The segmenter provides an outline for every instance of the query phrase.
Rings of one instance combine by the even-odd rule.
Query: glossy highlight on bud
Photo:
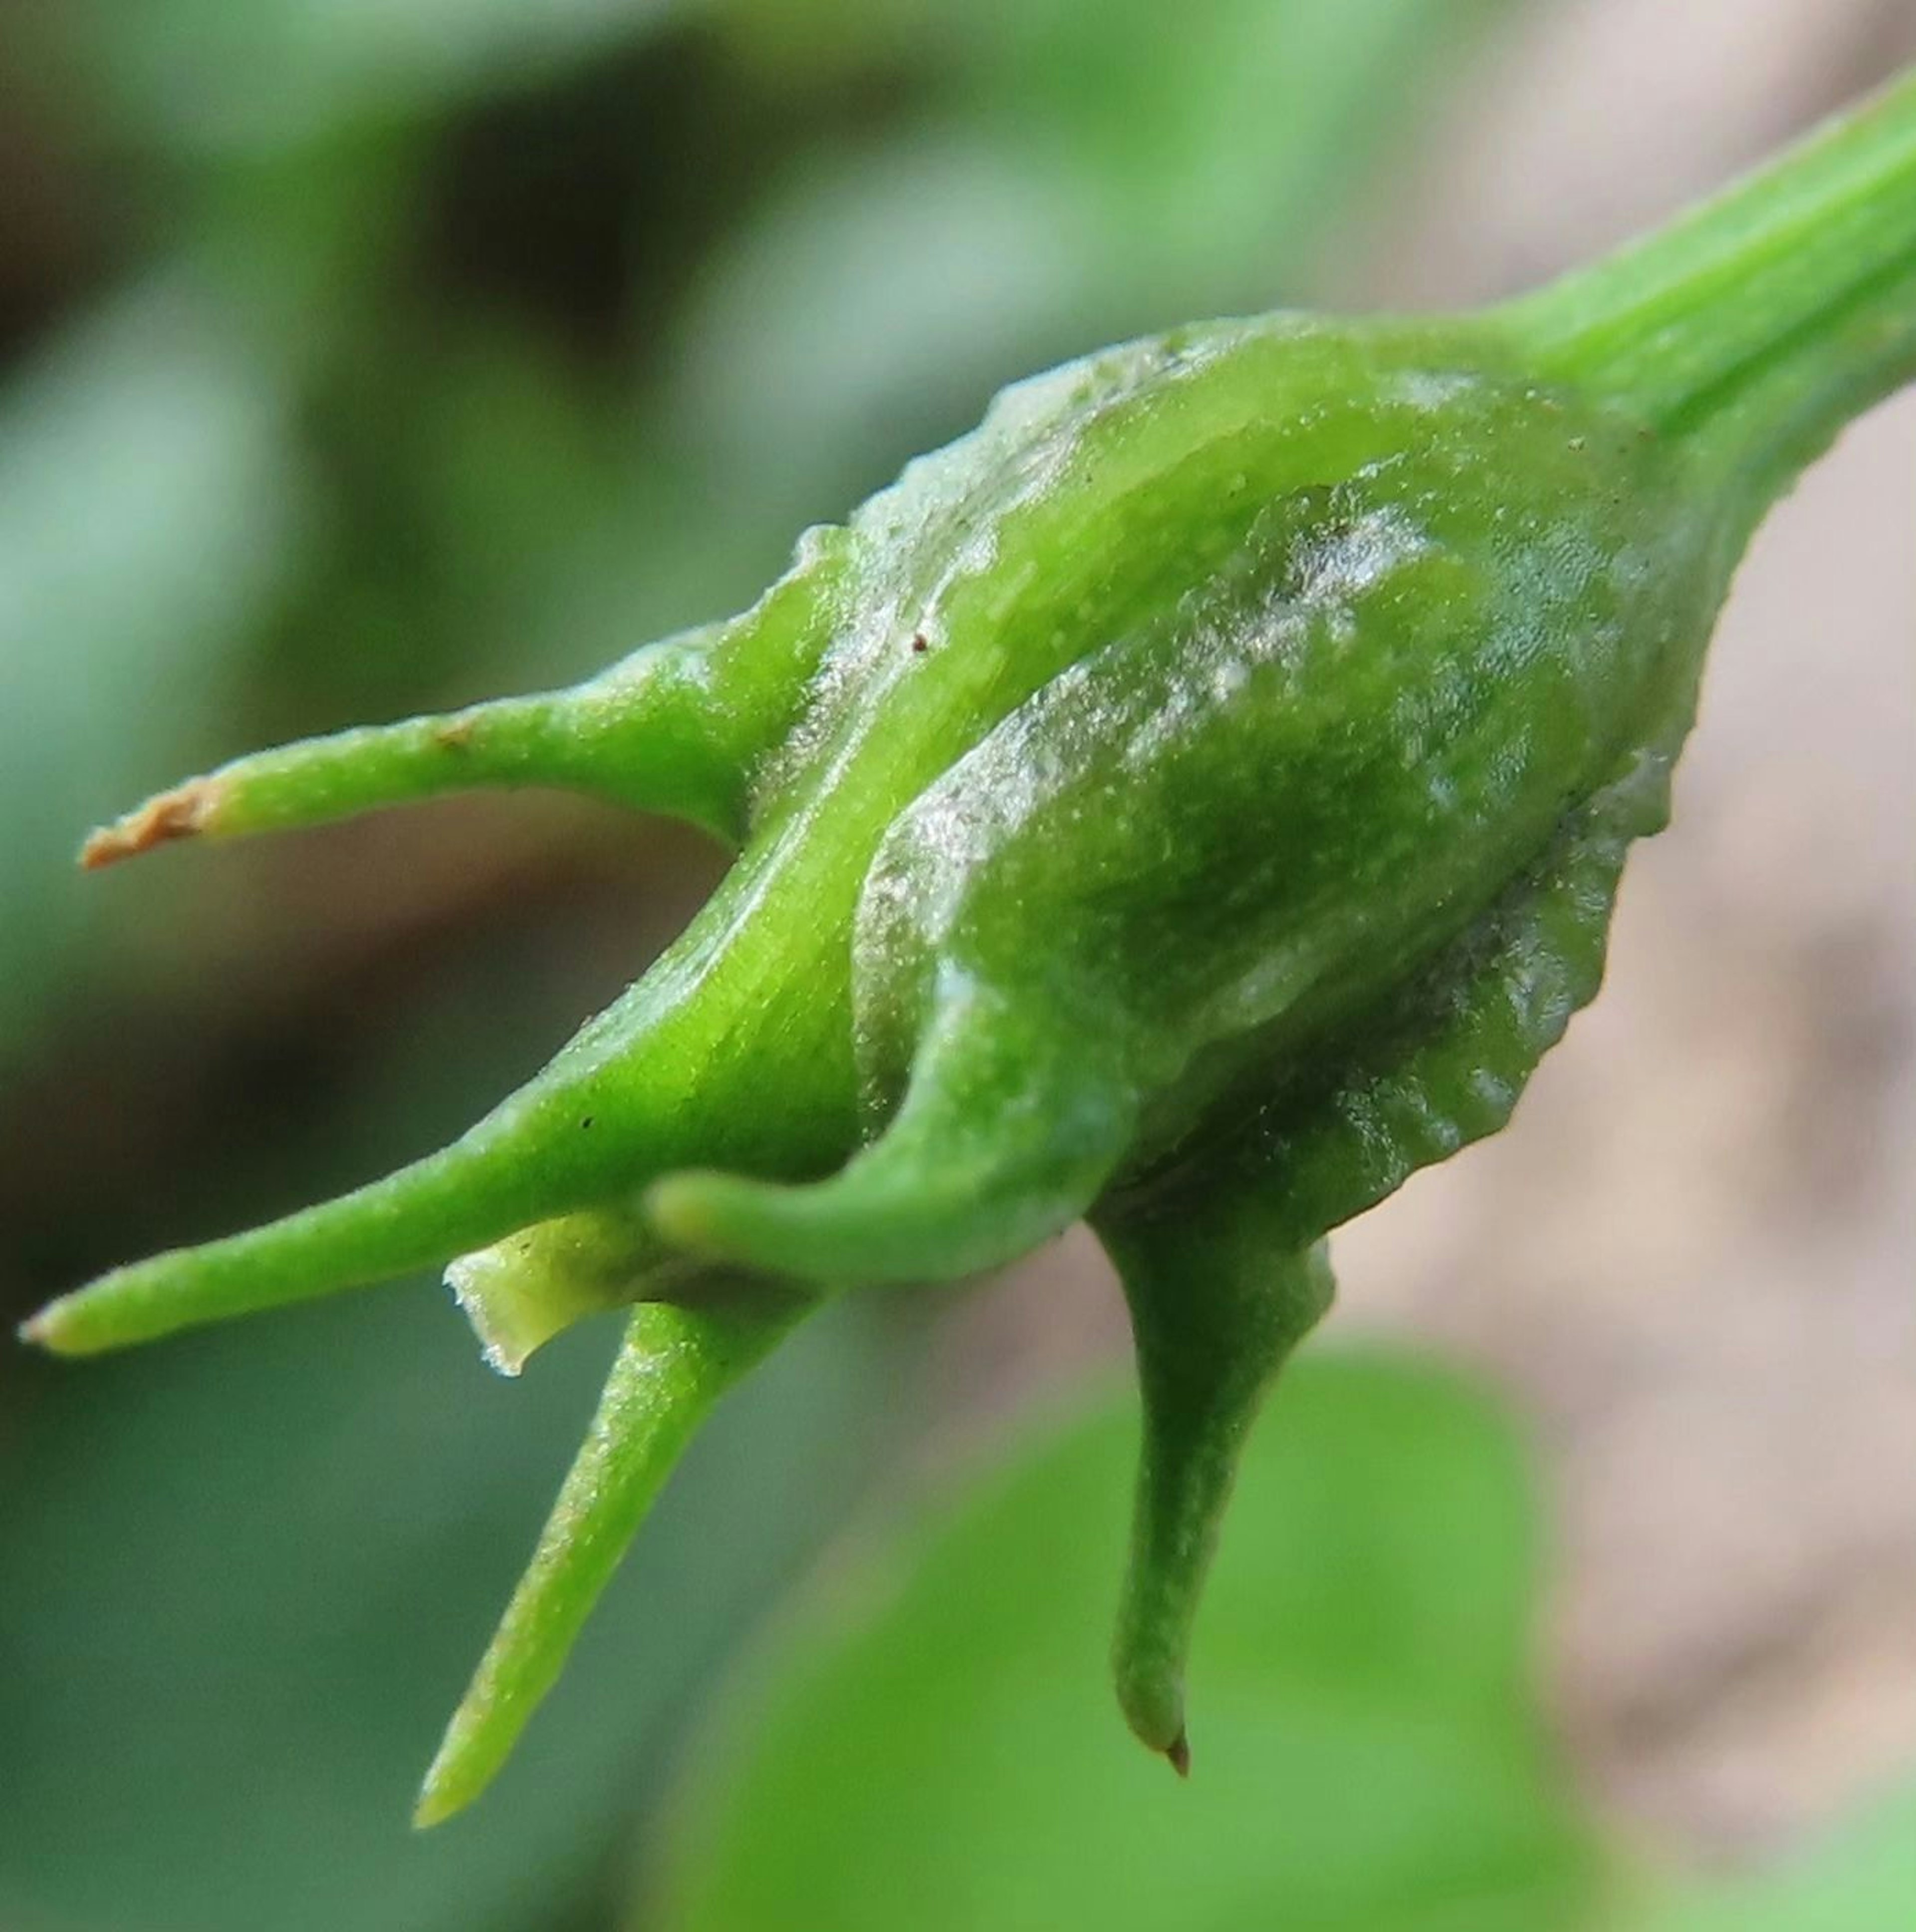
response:
[[[1241,1446],[1273,1378],[1332,1297],[1323,1236],[1428,1164],[1504,1124],[1536,1064],[1598,986],[1611,902],[1629,843],[1662,826],[1711,627],[1740,552],[1767,507],[1850,417],[1916,374],[1916,80],[1658,236],[1522,302],[1461,319],[1347,320],[1285,314],[1196,326],[1095,356],[1007,391],[972,435],[915,464],[842,526],[809,532],[787,574],[744,614],[644,648],[584,686],[260,753],[167,793],[87,841],[89,867],[176,842],[281,830],[473,786],[562,785],[701,826],[736,853],[731,872],[680,941],[535,1078],[448,1148],[338,1198],[245,1233],[131,1264],[49,1306],[23,1332],[56,1352],[80,1355],[430,1266],[443,1268],[492,1364],[509,1373],[572,1322],[622,1308],[628,1328],[598,1414],[529,1570],[433,1763],[419,1816],[432,1823],[472,1799],[497,1771],[689,1436],[718,1398],[829,1293],[952,1280],[997,1266],[1086,1218],[1116,1266],[1131,1312],[1144,1408],[1143,1457],[1113,1658],[1119,1705],[1140,1739],[1187,1772],[1185,1659]]]

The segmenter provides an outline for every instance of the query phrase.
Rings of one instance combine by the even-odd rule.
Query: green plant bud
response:
[[[1331,1298],[1322,1237],[1424,1166],[1503,1124],[1535,1064],[1597,986],[1611,900],[1629,843],[1662,825],[1713,619],[1755,522],[1845,419],[1916,372],[1916,82],[1911,82],[1662,235],[1520,304],[1461,320],[1345,321],[1285,315],[1191,328],[1076,363],[1008,391],[975,434],[911,466],[840,528],[811,532],[786,576],[741,617],[650,647],[581,688],[268,752],[170,792],[88,842],[89,865],[181,837],[237,835],[477,784],[564,784],[701,824],[737,849],[730,874],[680,941],[541,1073],[451,1147],[353,1193],[251,1232],[122,1268],[35,1317],[32,1338],[76,1354],[414,1269],[443,1265],[494,1364],[512,1372],[551,1334],[596,1310],[636,1304],[603,1406],[528,1574],[434,1766],[421,1817],[445,1816],[495,1770],[691,1428],[720,1393],[827,1291],[953,1279],[999,1264],[1088,1216],[1118,1268],[1132,1312],[1145,1406],[1143,1466],[1115,1660],[1121,1704],[1141,1738],[1185,1767],[1183,1658],[1239,1446],[1274,1374]]]

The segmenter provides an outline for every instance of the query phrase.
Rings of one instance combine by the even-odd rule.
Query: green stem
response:
[[[1758,485],[1772,496],[1854,416],[1916,376],[1916,71],[1692,212],[1602,261],[1502,311],[1543,371],[1609,394],[1662,430],[1694,434],[1761,472]]]

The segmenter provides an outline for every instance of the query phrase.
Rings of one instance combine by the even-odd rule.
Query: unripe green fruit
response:
[[[1121,1702],[1138,1735],[1185,1767],[1182,1658],[1238,1448],[1272,1376],[1331,1297],[1322,1237],[1423,1166],[1503,1124],[1536,1062],[1597,986],[1612,895],[1629,841],[1661,826],[1710,628],[1740,550],[1765,507],[1848,416],[1916,372],[1916,82],[1663,236],[1521,304],[1460,320],[1348,322],[1284,316],[1195,328],[1092,358],[1008,391],[975,434],[915,464],[840,528],[810,532],[787,575],[743,616],[646,649],[584,687],[265,753],[169,794],[89,843],[97,863],[174,838],[284,826],[467,784],[563,784],[690,819],[737,846],[736,865],[680,942],[535,1078],[449,1149],[340,1200],[251,1233],[122,1269],[36,1318],[33,1337],[77,1354],[430,1264],[443,1264],[496,1364],[509,1370],[572,1319],[631,1304],[630,1330],[584,1452],[429,1780],[422,1817],[455,1809],[495,1770],[687,1436],[712,1401],[827,1291],[969,1275],[1089,1218],[1118,1266],[1133,1312],[1146,1408],[1144,1463],[1116,1660]]]

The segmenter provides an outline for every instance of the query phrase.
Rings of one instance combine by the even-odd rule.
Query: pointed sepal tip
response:
[[[206,830],[218,811],[221,788],[211,778],[194,778],[152,798],[111,824],[96,829],[85,839],[78,860],[83,870],[97,870],[170,843],[197,836]]]

